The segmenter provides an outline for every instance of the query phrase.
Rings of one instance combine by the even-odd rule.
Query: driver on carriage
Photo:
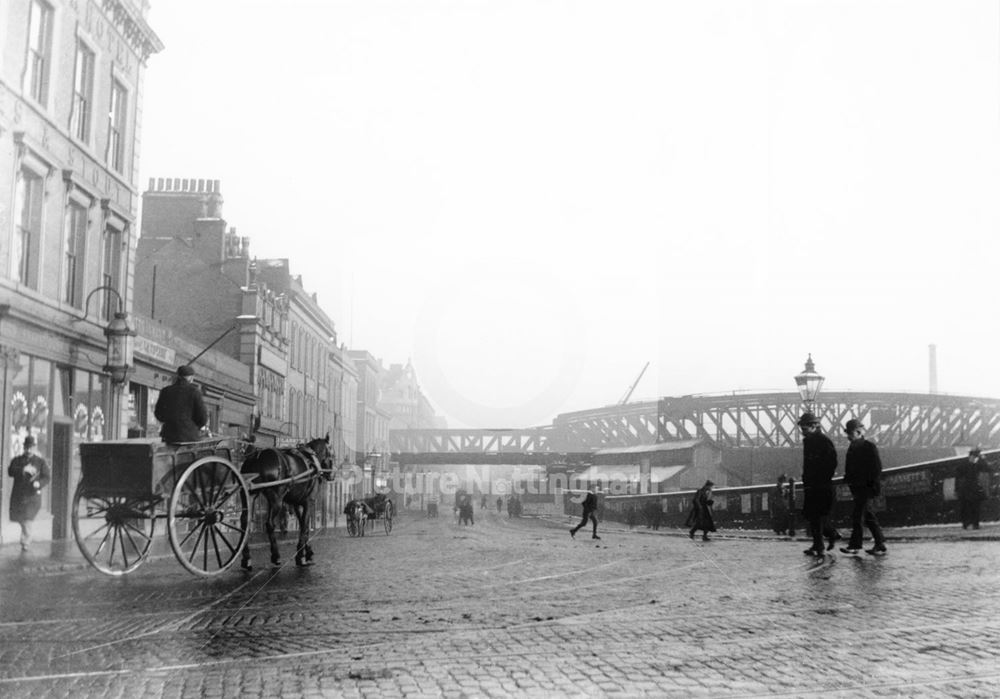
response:
[[[194,371],[190,365],[183,365],[177,368],[175,382],[161,390],[154,409],[154,415],[161,424],[161,437],[164,442],[173,444],[198,441],[202,438],[201,429],[208,423],[208,416],[200,390],[193,382]]]

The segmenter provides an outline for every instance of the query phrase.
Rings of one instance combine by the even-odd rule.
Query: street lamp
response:
[[[804,371],[794,377],[803,403],[805,404],[807,411],[812,412],[813,405],[822,387],[825,378],[817,373],[810,353],[805,363]]]
[[[134,342],[136,331],[129,326],[126,313],[123,308],[123,300],[117,290],[109,286],[101,286],[92,290],[88,295],[85,302],[85,309],[89,307],[89,302],[94,293],[101,291],[107,291],[114,294],[118,301],[118,310],[114,313],[114,317],[105,329],[104,334],[107,339],[107,360],[103,370],[108,373],[113,384],[120,386],[127,382],[133,368]]]

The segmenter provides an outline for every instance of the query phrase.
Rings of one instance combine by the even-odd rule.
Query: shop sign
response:
[[[141,336],[137,336],[134,340],[134,352],[163,363],[169,366],[173,366],[175,359],[175,351]]]

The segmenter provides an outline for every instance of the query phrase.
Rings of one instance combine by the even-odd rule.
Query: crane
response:
[[[617,403],[620,405],[626,404],[645,372],[648,367],[650,362],[647,362],[641,371],[636,379],[626,393],[622,399]]]

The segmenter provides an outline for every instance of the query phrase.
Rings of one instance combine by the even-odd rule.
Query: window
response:
[[[12,260],[14,266],[13,275],[15,280],[33,289],[37,289],[38,281],[38,261],[40,245],[43,189],[43,179],[30,170],[22,169],[16,185],[14,214],[16,224]]]
[[[125,152],[125,135],[127,111],[127,92],[120,82],[116,80],[112,83],[108,128],[108,139],[106,159],[109,165],[116,171],[124,174]]]
[[[89,143],[91,127],[93,83],[95,54],[79,39],[77,43],[70,132],[81,142]]]
[[[120,274],[122,233],[109,225],[104,231],[102,271],[101,285],[118,290]],[[110,291],[105,291],[102,315],[105,320],[111,320],[117,308],[117,297]]]
[[[71,202],[68,208],[66,220],[65,265],[65,279],[64,302],[80,309],[83,300],[84,262],[87,228],[87,209],[81,205]]]
[[[49,76],[51,57],[51,42],[52,8],[41,0],[31,0],[29,15],[29,33],[27,45],[28,51],[25,75],[25,88],[32,98],[41,104],[45,104],[48,98]]]

